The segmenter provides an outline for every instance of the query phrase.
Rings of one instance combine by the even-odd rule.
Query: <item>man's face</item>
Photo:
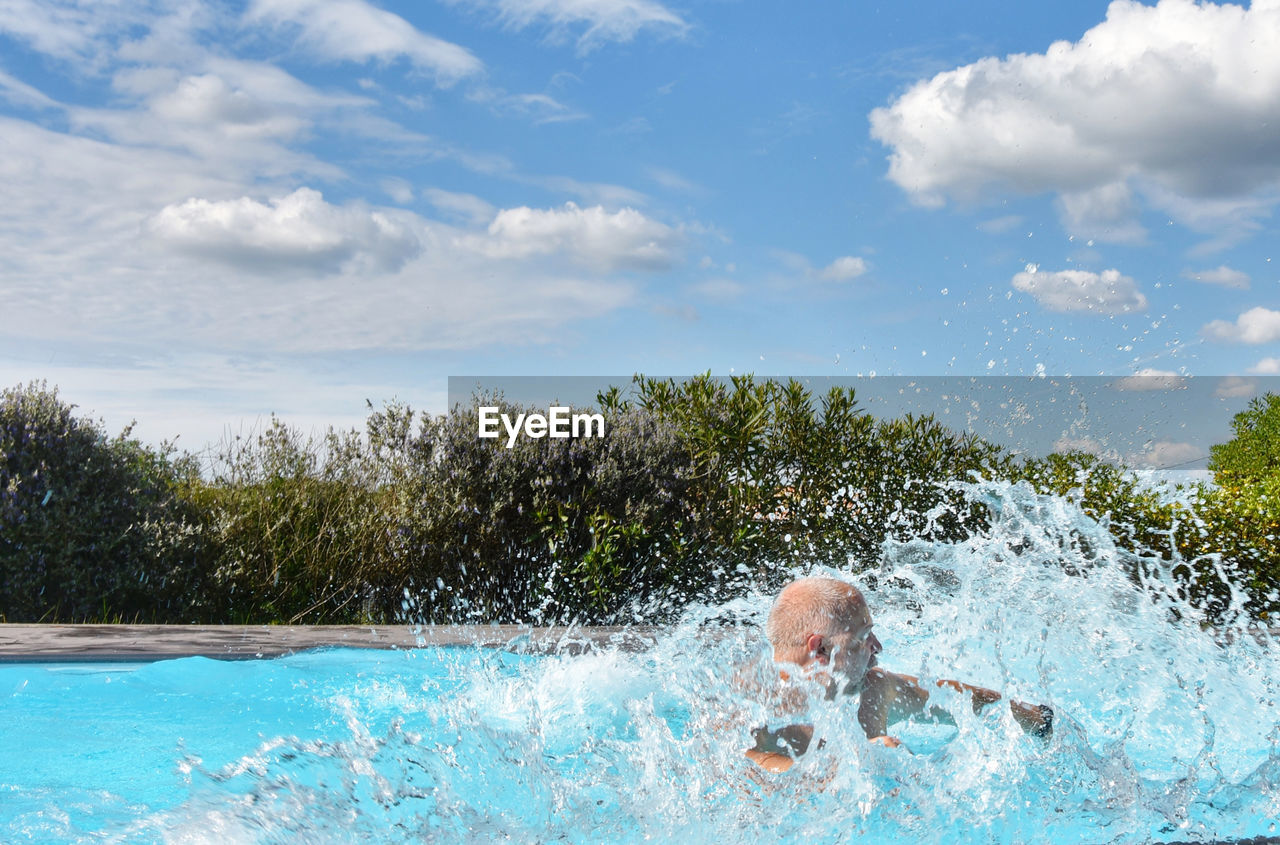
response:
[[[856,688],[860,687],[867,671],[876,665],[876,656],[883,648],[873,632],[873,624],[869,611],[863,605],[840,628],[825,639],[823,650],[831,671],[842,676]]]

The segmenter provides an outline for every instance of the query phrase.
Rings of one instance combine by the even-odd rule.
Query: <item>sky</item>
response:
[[[727,0],[253,0],[243,3],[0,0],[0,385],[42,380],[114,431],[135,419],[137,436],[195,449],[278,415],[299,427],[361,426],[369,406],[395,399],[434,413],[446,409],[448,376],[688,375],[945,376],[1232,376],[1232,388],[1280,371],[1280,264],[1273,211],[1280,200],[1280,0],[1243,6],[1182,2],[759,2]]]

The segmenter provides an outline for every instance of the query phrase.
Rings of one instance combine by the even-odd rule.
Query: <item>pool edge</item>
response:
[[[542,653],[573,653],[608,646],[641,651],[652,643],[655,629],[648,626],[616,627],[535,627],[514,625],[326,626],[34,624],[0,623],[0,663],[29,662],[89,662],[148,661],[195,656],[233,660],[277,657],[311,649],[331,647],[390,649],[469,646],[516,649]]]

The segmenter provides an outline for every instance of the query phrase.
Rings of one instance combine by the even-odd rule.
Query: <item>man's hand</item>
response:
[[[746,756],[766,771],[777,773],[785,772],[791,768],[794,762],[793,758],[785,754],[774,752],[767,752],[751,749],[745,752]]]

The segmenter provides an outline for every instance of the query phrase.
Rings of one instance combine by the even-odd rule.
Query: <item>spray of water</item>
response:
[[[1047,740],[1026,735],[1000,705],[975,714],[960,695],[939,690],[933,700],[953,713],[955,726],[903,723],[891,728],[906,747],[893,750],[869,743],[856,724],[856,701],[813,696],[801,713],[783,714],[767,692],[777,675],[760,631],[772,597],[759,593],[724,604],[694,608],[643,651],[598,647],[576,656],[462,649],[415,656],[425,670],[375,682],[357,681],[323,694],[345,725],[336,739],[305,741],[277,736],[229,765],[211,768],[191,757],[183,763],[193,796],[177,808],[141,816],[120,841],[219,842],[439,841],[690,842],[1156,842],[1230,840],[1273,833],[1280,810],[1280,725],[1276,708],[1280,655],[1269,633],[1238,616],[1214,628],[1180,598],[1167,564],[1116,549],[1108,532],[1063,499],[1036,495],[1026,487],[986,482],[963,485],[967,496],[990,506],[990,531],[953,545],[918,541],[887,544],[880,565],[857,575],[828,571],[863,588],[875,614],[884,667],[931,680],[956,677],[1055,708],[1054,732]],[[743,756],[752,726],[807,721],[823,739],[783,775],[766,774]]]

